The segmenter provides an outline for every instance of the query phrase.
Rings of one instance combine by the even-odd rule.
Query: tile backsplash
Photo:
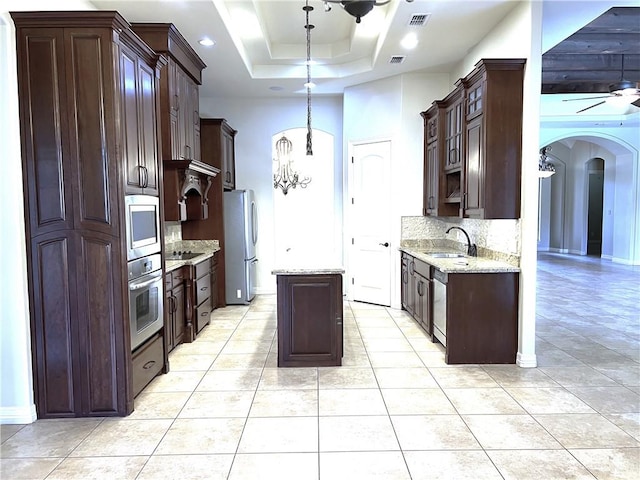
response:
[[[164,222],[165,245],[176,243],[181,241],[182,237],[181,222]]]
[[[514,265],[519,265],[520,249],[520,220],[494,220],[460,219],[449,217],[434,218],[430,217],[402,217],[401,229],[401,246],[420,248],[447,247],[463,251],[466,246],[466,240],[463,233],[457,230],[446,234],[447,229],[454,226],[461,227],[469,234],[471,241],[478,246],[478,255],[504,261]]]

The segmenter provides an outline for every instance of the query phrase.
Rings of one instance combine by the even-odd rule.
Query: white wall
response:
[[[254,189],[258,207],[259,237],[257,249],[258,264],[257,277],[257,293],[275,293],[275,278],[270,272],[276,267],[275,262],[276,247],[275,242],[274,195],[282,195],[281,190],[275,191],[273,186],[272,159],[272,138],[276,133],[293,128],[306,127],[306,97],[268,99],[247,97],[230,99],[222,98],[200,98],[200,115],[204,118],[226,118],[229,124],[238,131],[235,138],[236,166],[236,189]],[[312,95],[312,127],[334,135],[334,211],[323,213],[334,216],[334,245],[341,250],[342,238],[342,166],[343,162],[342,141],[342,97]],[[296,196],[305,194],[304,190],[289,192],[292,199]],[[309,215],[314,215],[326,206],[317,205],[318,210],[306,212]]]
[[[59,9],[59,3],[46,0],[4,0],[0,7],[0,113],[0,155],[3,165],[3,173],[0,177],[0,224],[2,228],[0,251],[0,264],[3,274],[0,280],[0,386],[0,423],[30,423],[36,419],[32,380],[30,340],[30,328],[28,300],[24,220],[21,158],[17,86],[15,31],[9,12],[15,11]],[[67,0],[65,8],[81,10],[94,8],[86,2],[81,0]]]
[[[426,110],[434,100],[443,98],[449,91],[449,74],[406,74],[347,88],[344,97],[344,132],[345,172],[348,172],[350,148],[354,144],[385,140],[391,140],[391,172],[389,183],[391,194],[390,219],[379,219],[389,222],[389,230],[392,234],[390,246],[392,252],[396,252],[400,244],[401,216],[421,215],[422,208],[423,136],[423,120],[419,112]],[[400,261],[392,261],[391,282],[391,307],[400,308]],[[348,203],[345,207],[345,239],[351,237],[348,229],[349,221]],[[345,243],[345,257],[348,277],[349,271],[348,247]],[[344,285],[349,296],[349,281]]]

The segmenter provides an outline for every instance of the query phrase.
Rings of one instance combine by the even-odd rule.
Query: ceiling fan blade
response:
[[[638,99],[631,103],[633,105],[637,107],[640,107],[640,96]]]
[[[606,103],[606,101],[602,101],[600,102],[599,102],[590,106],[577,111],[576,113],[580,113],[595,107]]]
[[[610,98],[611,96],[611,94],[608,95],[595,97],[585,97],[568,99],[564,99],[562,100],[563,102],[570,101],[587,100],[590,100],[604,98]]]

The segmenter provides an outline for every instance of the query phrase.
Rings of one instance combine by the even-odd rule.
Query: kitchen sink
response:
[[[429,253],[426,255],[436,258],[463,258],[467,255],[460,253],[437,252],[436,252],[434,253]]]

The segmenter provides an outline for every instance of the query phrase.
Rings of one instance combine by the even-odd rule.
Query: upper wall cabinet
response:
[[[202,83],[202,70],[207,67],[172,23],[132,23],[132,29],[156,52],[165,54],[168,58],[168,64],[161,72],[160,92],[162,144],[162,160],[200,160],[200,130],[198,86]]]
[[[514,219],[520,217],[520,193],[523,81],[525,59],[485,59],[478,62],[470,74],[456,83],[456,87],[444,100],[434,103],[431,108],[422,114],[425,119],[424,215],[455,216],[486,219]],[[436,174],[436,162],[439,166]]]
[[[207,134],[207,138],[202,140],[203,145],[207,145],[206,152],[206,156],[203,148],[203,157],[202,161],[214,166],[221,168],[222,184],[224,190],[235,190],[235,136],[237,131],[230,126],[225,119],[217,118],[215,119],[202,119],[203,129],[203,135]]]

